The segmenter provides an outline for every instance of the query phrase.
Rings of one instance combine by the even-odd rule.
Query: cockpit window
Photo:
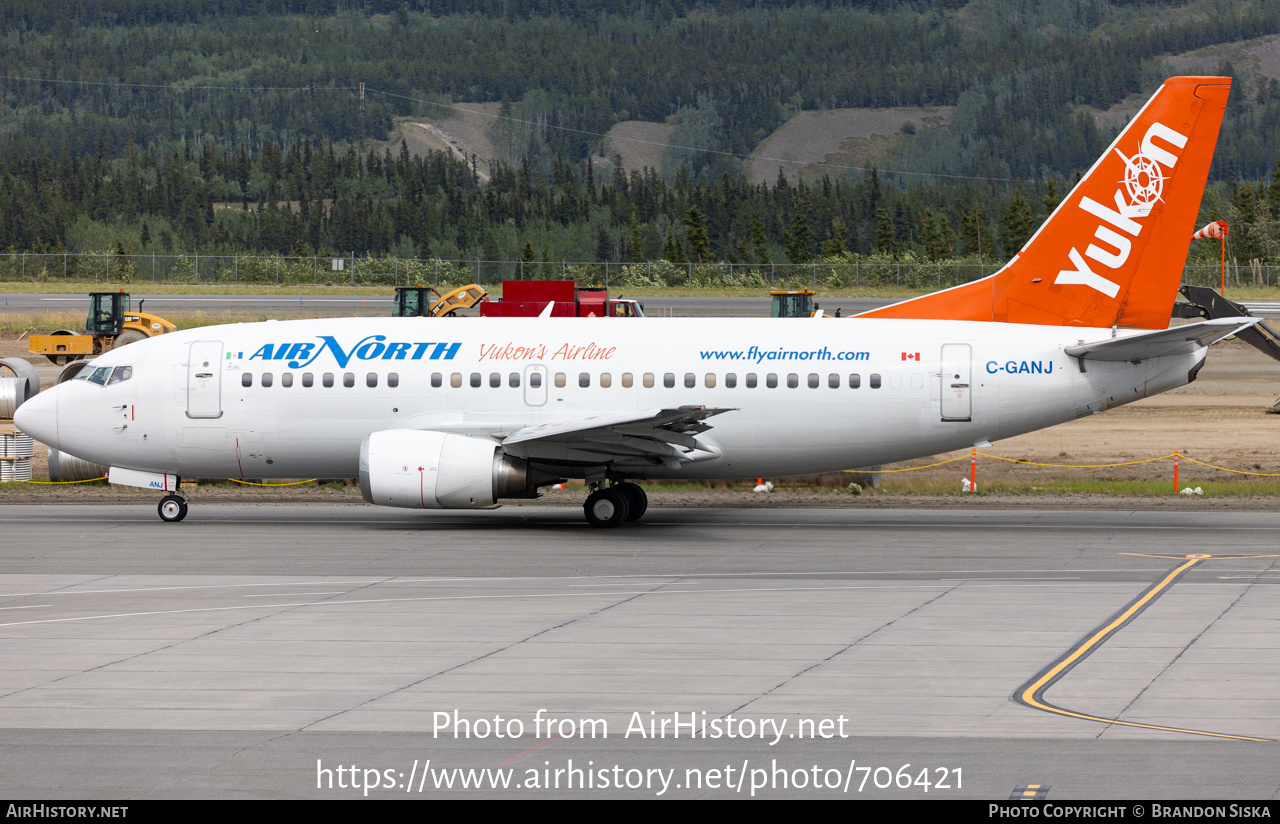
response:
[[[112,367],[101,367],[93,370],[88,378],[89,382],[101,385],[105,385],[112,371]]]
[[[86,364],[82,364],[80,370],[70,380],[87,380],[94,370]]]
[[[132,366],[122,366],[115,368],[107,382],[107,386],[129,380],[132,376]]]

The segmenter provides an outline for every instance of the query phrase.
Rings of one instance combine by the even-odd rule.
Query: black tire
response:
[[[146,335],[136,330],[129,330],[124,332],[116,338],[112,348],[113,350],[132,343],[147,339]]]
[[[588,497],[584,505],[584,513],[589,524],[594,527],[605,528],[615,528],[628,520],[628,497],[615,487],[595,491]]]
[[[628,505],[627,521],[636,521],[643,517],[647,510],[647,495],[641,486],[627,481],[615,487],[626,497]]]
[[[158,514],[162,521],[169,523],[182,521],[186,517],[188,510],[188,503],[178,495],[169,495],[162,498],[158,506]]]

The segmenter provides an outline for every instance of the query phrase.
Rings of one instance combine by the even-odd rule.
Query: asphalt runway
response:
[[[1195,512],[656,509],[625,530],[593,531],[575,507],[523,506],[483,512],[411,512],[360,506],[212,505],[197,500],[183,524],[162,524],[151,506],[5,506],[0,515],[0,794],[8,798],[376,797],[938,797],[1004,799],[1023,784],[1048,786],[1047,799],[1278,799],[1280,787],[1280,514]]]

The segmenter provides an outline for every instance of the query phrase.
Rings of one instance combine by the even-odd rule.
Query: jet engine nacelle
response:
[[[411,508],[445,509],[490,507],[499,498],[525,495],[533,491],[531,474],[526,461],[505,455],[494,440],[431,431],[385,430],[370,434],[362,441],[360,456],[360,486],[364,500],[377,505]]]

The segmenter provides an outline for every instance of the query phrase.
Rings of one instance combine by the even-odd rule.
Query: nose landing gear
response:
[[[177,494],[170,494],[161,499],[158,506],[158,514],[163,522],[180,522],[186,517],[188,510],[188,503],[185,495]]]

